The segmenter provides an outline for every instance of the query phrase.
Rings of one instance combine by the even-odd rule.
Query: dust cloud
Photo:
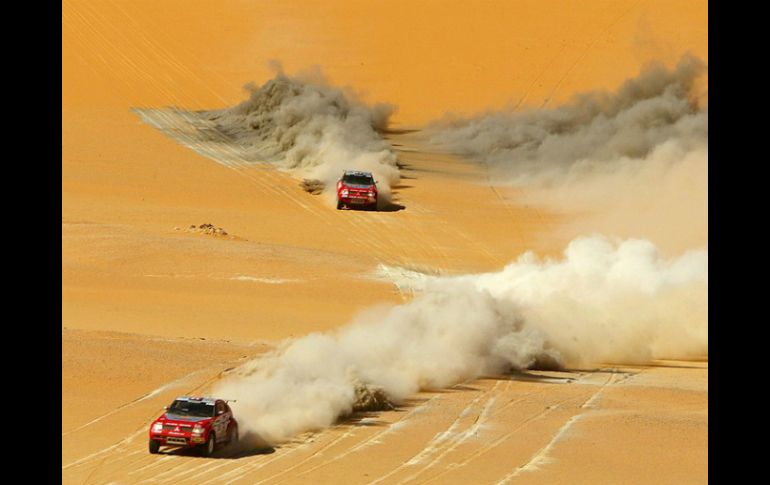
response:
[[[644,363],[656,358],[678,358],[708,355],[707,301],[708,250],[691,250],[673,259],[663,257],[652,243],[642,240],[612,240],[598,235],[573,240],[560,260],[540,260],[528,252],[499,272],[451,277],[411,275],[399,283],[413,289],[416,298],[402,305],[369,309],[335,332],[314,334],[283,342],[273,353],[249,362],[215,386],[215,394],[238,400],[234,407],[245,429],[275,444],[299,433],[325,427],[357,408],[361,387],[375,389],[395,403],[421,390],[447,387],[480,376],[536,367],[584,368],[605,363]]]
[[[370,308],[336,331],[285,341],[272,353],[247,364],[217,385],[216,393],[238,399],[236,410],[245,428],[271,442],[285,441],[298,433],[330,426],[339,418],[361,408],[360,397],[378,395],[395,404],[421,390],[447,387],[480,376],[533,368],[585,368],[606,364],[640,364],[659,359],[708,356],[708,253],[707,244],[708,108],[699,101],[695,87],[707,71],[704,62],[686,55],[674,69],[652,63],[614,92],[583,93],[562,107],[521,112],[497,112],[467,119],[443,119],[425,130],[432,141],[446,149],[486,163],[492,184],[526,187],[521,199],[583,215],[573,228],[578,235],[567,246],[561,260],[541,259],[527,252],[498,272],[449,277],[421,274],[394,267],[386,270],[400,290],[411,290],[415,297],[405,305]],[[333,92],[302,88],[282,76],[253,92],[250,100],[223,113],[233,137],[253,137],[260,151],[275,144],[274,153],[288,155],[288,163],[325,172],[314,156],[327,137],[326,128],[335,134],[340,122],[338,115],[307,116],[290,113],[315,113],[344,102]],[[281,146],[281,134],[295,126],[312,126],[321,125],[305,146],[300,135],[288,137],[292,142]],[[366,110],[358,111],[356,126],[377,127],[376,116]],[[364,129],[359,140],[356,147],[373,147],[371,155],[379,142]],[[392,166],[377,155],[371,158],[375,165]]]
[[[532,203],[577,217],[564,228],[570,238],[593,232],[651,240],[670,254],[707,243],[708,217],[708,116],[707,95],[707,65],[694,56],[686,55],[671,70],[660,63],[651,63],[643,68],[637,77],[626,81],[614,92],[601,91],[578,94],[566,105],[550,109],[503,110],[466,118],[447,117],[430,125],[425,132],[432,142],[450,151],[484,163],[488,169],[490,183],[494,185],[523,187],[517,202]]]
[[[299,177],[320,182],[328,194],[344,170],[360,170],[373,172],[382,197],[389,201],[391,185],[400,180],[396,154],[390,145],[381,135],[395,107],[387,104],[366,105],[353,90],[333,87],[317,68],[303,71],[293,76],[287,75],[276,62],[276,76],[259,87],[251,83],[244,86],[249,93],[248,99],[231,108],[197,113],[237,146],[246,160],[269,161],[291,170]]]

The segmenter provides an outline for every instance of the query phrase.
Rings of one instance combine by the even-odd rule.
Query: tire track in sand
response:
[[[393,423],[386,429],[362,441],[356,445],[329,459],[295,476],[300,476],[304,475],[342,459],[367,447],[376,445],[381,443],[381,439],[403,428],[414,416],[427,410],[434,401],[438,401],[441,397],[441,394],[436,394],[420,405],[412,409],[407,414],[397,421]]]
[[[457,416],[447,429],[438,433],[414,456],[386,474],[371,482],[367,485],[374,485],[398,473],[406,468],[417,464],[437,453],[446,445],[449,445],[457,439],[458,434],[457,432],[463,419],[472,414],[473,409],[477,403],[488,395],[493,394],[492,398],[485,401],[482,411],[496,399],[494,393],[502,381],[497,381],[495,385],[483,392],[469,403]],[[474,421],[478,421],[481,411]]]
[[[419,483],[425,484],[437,481],[448,473],[466,465],[496,448],[518,432],[526,426],[562,408],[565,404],[576,400],[585,399],[578,409],[585,409],[587,403],[594,402],[607,386],[613,383],[615,377],[612,373],[607,381],[595,392],[591,392],[587,399],[585,393],[575,396],[568,397],[548,406],[536,414],[527,417],[506,433],[474,450],[461,461],[448,464],[442,471]],[[503,412],[507,408],[538,394],[544,394],[548,389],[541,389],[526,394],[517,398],[512,399],[489,415],[488,419],[491,419]],[[440,457],[436,457],[430,465],[425,467],[418,472],[404,479],[398,483],[403,483],[414,479],[427,470],[440,462],[440,460],[463,443],[457,441],[450,448],[445,450]],[[541,456],[545,455],[551,448],[544,450]],[[563,425],[565,432],[574,421],[569,426]],[[554,444],[559,439],[553,439]]]

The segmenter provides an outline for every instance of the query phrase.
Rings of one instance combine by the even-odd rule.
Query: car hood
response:
[[[177,415],[169,413],[165,413],[164,418],[168,421],[177,421],[192,422],[196,422],[213,419],[210,417],[199,417],[187,416]]]

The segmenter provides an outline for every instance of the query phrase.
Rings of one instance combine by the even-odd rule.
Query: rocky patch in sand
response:
[[[198,226],[194,225],[190,225],[188,228],[184,229],[176,226],[175,230],[201,234],[208,235],[216,237],[225,237],[233,239],[237,237],[228,234],[223,228],[214,226],[214,225],[209,223],[205,223]]]

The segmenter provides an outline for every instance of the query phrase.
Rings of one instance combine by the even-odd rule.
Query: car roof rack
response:
[[[343,175],[367,175],[372,176],[371,172],[364,171],[358,170],[346,170]]]
[[[201,396],[188,396],[180,396],[175,399],[177,400],[181,400],[195,402],[213,403],[218,399],[213,397]]]

